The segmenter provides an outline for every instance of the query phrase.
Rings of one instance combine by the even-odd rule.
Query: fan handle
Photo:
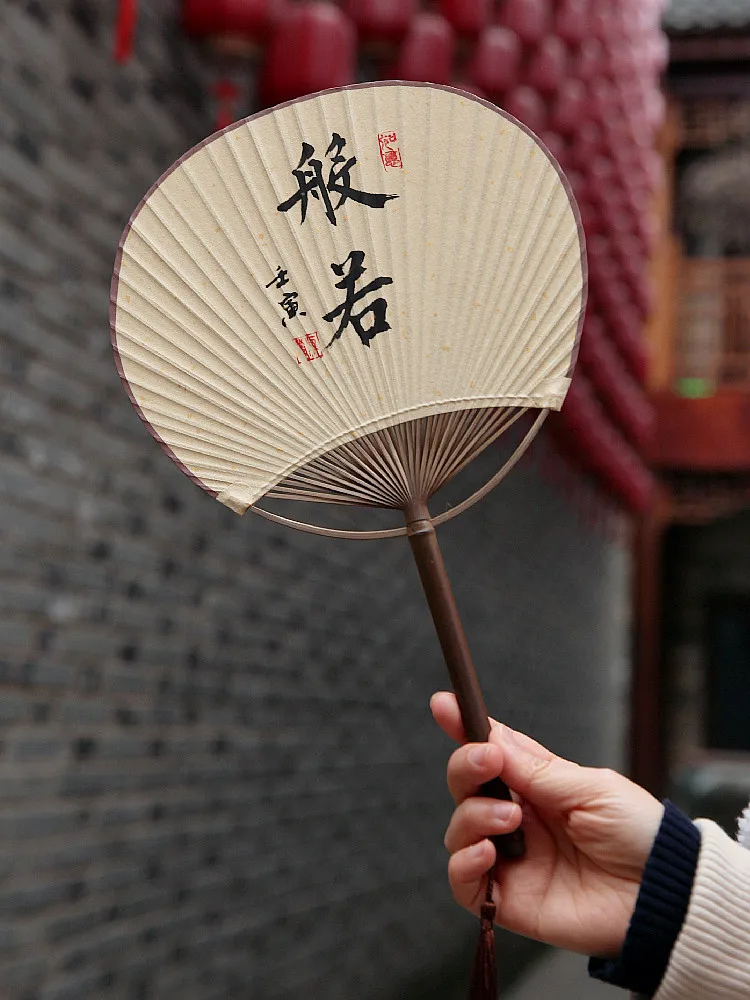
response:
[[[457,700],[467,737],[470,742],[488,742],[491,727],[479,683],[431,518],[425,502],[416,501],[405,512],[409,540]],[[512,833],[491,838],[499,853],[506,858],[519,858],[525,854],[525,838],[521,828]],[[489,797],[510,801],[512,797],[507,785],[498,777],[481,786],[481,793]]]

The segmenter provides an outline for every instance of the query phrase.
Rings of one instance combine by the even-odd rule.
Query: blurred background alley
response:
[[[470,513],[441,530],[441,541],[490,711],[566,756],[590,765],[616,767],[692,812],[732,825],[750,786],[750,0],[487,0],[141,0],[3,0],[0,13],[0,998],[6,1000],[282,1000],[407,1000],[462,997],[477,924],[449,896],[443,835],[451,810],[443,773],[451,747],[432,722],[427,699],[448,681],[408,546],[315,539],[224,510],[163,458],[121,389],[109,340],[109,285],[119,237],[138,201],[175,159],[214,131],[265,107],[320,89],[380,78],[418,79],[466,89],[504,108],[538,133],[566,172],[579,203],[589,248],[590,296],[578,367],[568,399],[514,475]],[[535,966],[543,949],[501,934],[500,969],[507,985]],[[499,462],[491,448],[476,473],[489,478]]]

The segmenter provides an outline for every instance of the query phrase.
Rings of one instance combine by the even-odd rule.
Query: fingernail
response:
[[[485,851],[485,846],[484,841],[480,843],[475,845],[470,849],[470,857],[475,860],[479,860],[484,855]]]
[[[476,747],[469,752],[469,760],[475,767],[483,767],[487,762],[489,751],[489,746],[483,746],[481,747]]]
[[[503,801],[495,804],[492,808],[494,818],[500,821],[505,822],[509,821],[513,815],[515,810],[514,803]]]

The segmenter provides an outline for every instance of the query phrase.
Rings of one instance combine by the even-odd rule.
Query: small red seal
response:
[[[318,332],[313,332],[303,337],[295,338],[295,342],[302,352],[304,356],[304,360],[308,362],[324,358],[320,350]],[[296,360],[298,365],[302,365],[303,361],[298,355]]]
[[[385,169],[403,169],[403,163],[396,132],[379,133],[378,140],[381,158]]]

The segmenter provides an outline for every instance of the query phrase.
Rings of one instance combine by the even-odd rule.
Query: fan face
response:
[[[334,450],[381,429],[457,410],[561,407],[568,386],[585,306],[586,266],[578,210],[554,160],[527,130],[495,107],[465,93],[428,85],[391,83],[352,87],[293,102],[230,127],[186,155],[154,187],[135,212],[120,244],[112,290],[112,335],[119,371],[142,418],[171,457],[201,486],[239,513],[294,474]]]

